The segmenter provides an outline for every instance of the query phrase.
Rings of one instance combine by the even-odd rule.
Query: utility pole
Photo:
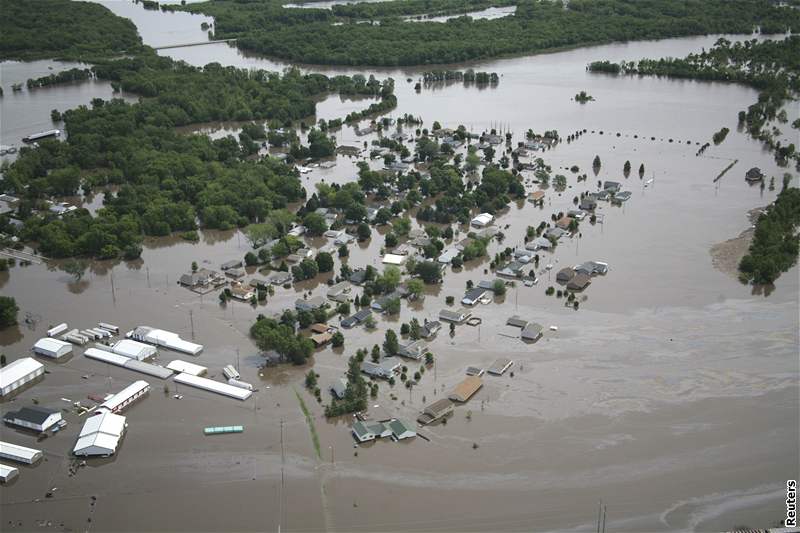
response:
[[[279,490],[279,514],[278,533],[280,533],[281,530],[283,502],[284,473],[284,466],[285,458],[284,454],[283,431],[283,418],[281,418],[280,423],[280,435],[281,457],[281,478]]]
[[[112,300],[114,304],[116,303],[115,292],[114,280],[113,275],[113,270],[111,270],[110,275],[110,279],[112,294]]]
[[[600,533],[601,522],[602,504],[602,500],[600,500],[598,504],[598,511],[597,524],[596,522],[597,527],[596,529],[597,533]]]
[[[146,267],[146,272],[147,282],[148,288],[151,288],[150,280],[149,267]]]
[[[193,310],[191,309],[190,308],[189,313],[191,332],[191,337],[194,341],[195,337],[195,334],[193,320]]]
[[[604,504],[603,508],[602,525],[602,533],[605,533],[606,527],[606,510],[607,508]]]
[[[239,352],[239,348],[237,346],[236,350],[237,358],[237,364],[236,366],[238,372],[240,368]]]

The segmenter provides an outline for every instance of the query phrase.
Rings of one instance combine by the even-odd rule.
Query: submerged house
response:
[[[372,310],[368,308],[363,308],[357,312],[349,317],[346,318],[341,321],[340,324],[343,328],[351,328],[358,324],[362,323],[372,314]]]
[[[464,296],[461,301],[462,304],[470,306],[474,306],[486,294],[486,290],[480,287],[476,287],[466,291]]]
[[[757,167],[753,167],[746,172],[745,177],[746,181],[751,182],[757,182],[763,180],[764,176],[761,170]]]
[[[483,383],[480,377],[476,376],[469,376],[462,381],[462,382],[458,384],[448,396],[449,400],[460,402],[462,403],[467,401],[482,387]]]
[[[459,324],[463,323],[471,316],[471,312],[465,310],[451,311],[452,310],[442,309],[439,314],[439,319],[443,321]]]
[[[454,404],[449,398],[443,398],[425,407],[417,420],[421,425],[429,424],[445,417],[452,413],[454,409]]]
[[[573,291],[580,291],[586,288],[591,282],[591,277],[584,273],[577,273],[567,284],[566,289]]]
[[[423,340],[418,340],[407,344],[402,344],[399,346],[398,355],[415,360],[421,360],[427,349],[427,345]]]
[[[321,308],[327,305],[326,300],[321,296],[317,296],[307,299],[297,299],[295,302],[295,307],[297,311],[313,311],[317,309]]]

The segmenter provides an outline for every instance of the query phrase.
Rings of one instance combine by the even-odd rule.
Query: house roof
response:
[[[462,300],[476,301],[485,295],[486,289],[480,287],[476,287],[466,291]]]
[[[311,331],[315,333],[324,333],[328,332],[329,327],[327,324],[321,323],[315,323],[310,326]]]
[[[534,322],[529,322],[523,329],[521,333],[521,338],[530,340],[534,340],[539,338],[542,334],[544,330],[543,326],[539,324]]]
[[[453,311],[445,309],[439,311],[439,319],[454,322],[459,322],[465,319],[468,314],[463,311]]]
[[[405,438],[415,436],[416,432],[414,428],[411,424],[404,420],[400,419],[394,419],[387,424],[396,438]]]
[[[560,269],[556,276],[556,281],[564,281],[566,282],[571,280],[575,276],[575,272],[571,267],[567,267]]]
[[[523,319],[516,315],[515,315],[507,319],[506,324],[507,325],[515,327],[523,328],[529,323]]]
[[[316,346],[321,346],[331,341],[333,336],[330,332],[326,332],[324,333],[320,333],[311,335],[310,339],[313,341]]]
[[[504,358],[497,358],[487,370],[488,373],[499,375],[503,374],[513,363],[512,359]]]
[[[480,377],[476,376],[469,376],[457,385],[449,395],[449,399],[456,401],[465,402],[471,398],[482,386],[482,381]]]
[[[424,412],[429,413],[435,417],[441,416],[443,414],[452,409],[452,401],[447,398],[443,398],[430,404],[424,408]]]
[[[577,273],[567,284],[567,288],[573,290],[581,290],[588,286],[591,282],[590,276],[584,273]]]

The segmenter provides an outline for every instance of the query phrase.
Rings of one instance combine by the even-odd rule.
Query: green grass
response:
[[[304,401],[299,393],[295,389],[294,391],[299,403],[302,411],[306,419],[311,435],[312,441],[317,455],[321,460],[321,455],[319,438],[317,433],[313,419]]]

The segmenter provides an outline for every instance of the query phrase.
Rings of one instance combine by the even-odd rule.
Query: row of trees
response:
[[[739,265],[740,277],[743,281],[758,284],[767,284],[773,282],[796,263],[800,249],[800,238],[797,234],[797,228],[800,224],[800,189],[789,187],[786,179],[783,189],[779,194],[774,204],[767,208],[765,213],[761,214],[757,221],[754,236],[747,254],[742,259]]]
[[[312,9],[285,9],[271,0],[254,0],[246,2],[209,2],[187,5],[183,9],[212,15],[216,20],[215,37],[236,39],[239,47],[268,55],[305,63],[326,64],[388,66],[454,63],[509,54],[534,53],[565,47],[623,41],[721,33],[750,33],[758,26],[766,33],[800,28],[800,11],[781,8],[766,0],[704,0],[580,0],[564,4],[560,1],[520,0],[513,15],[492,20],[458,17],[444,23],[405,21],[397,16],[412,11],[431,12],[454,9],[467,11],[470,6],[458,5],[452,0],[410,2],[406,0],[349,6],[337,6],[334,10]],[[379,19],[380,25],[361,24],[360,15]]]

